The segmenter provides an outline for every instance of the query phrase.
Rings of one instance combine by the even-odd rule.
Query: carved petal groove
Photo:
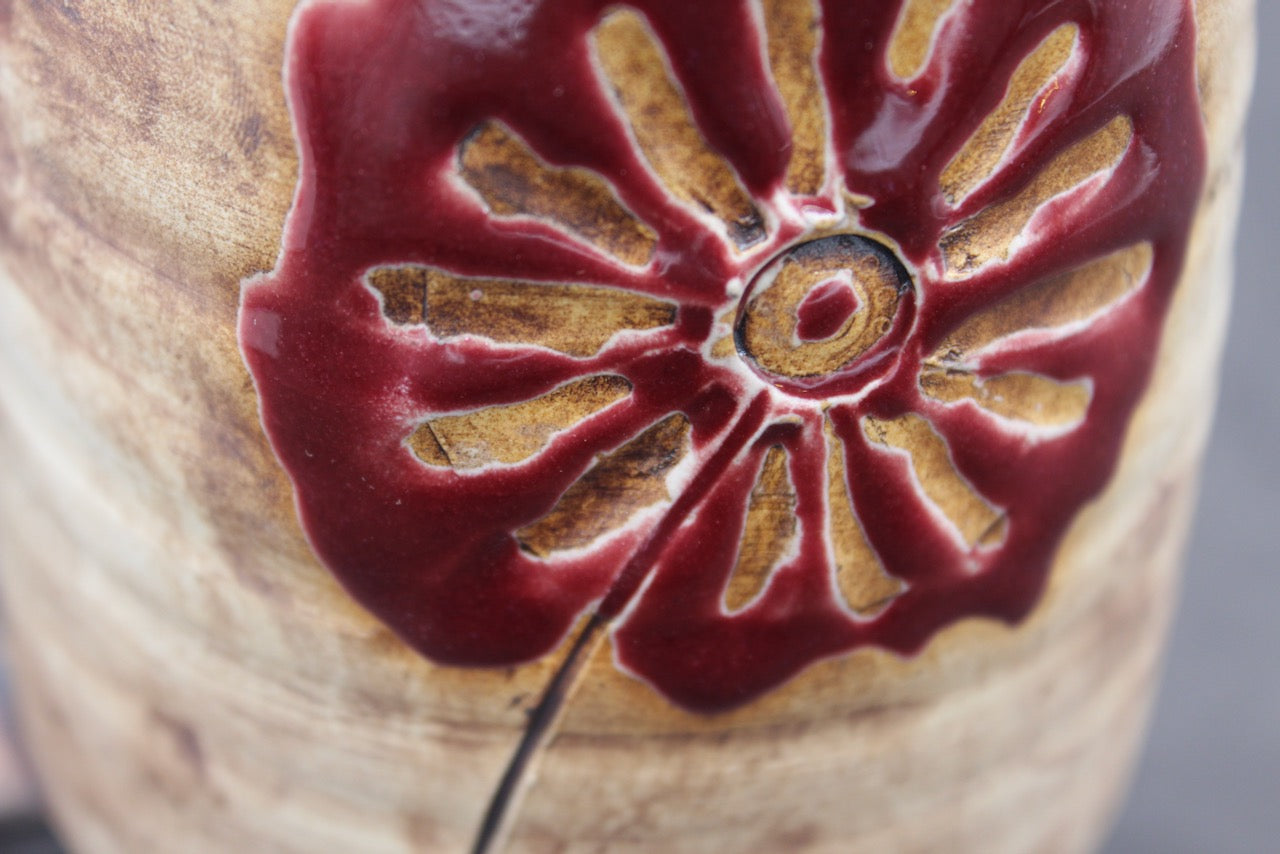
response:
[[[919,75],[924,69],[939,20],[952,7],[954,0],[906,0],[890,42],[888,54],[890,69],[899,79],[910,80]]]
[[[495,406],[463,414],[434,418],[421,425],[409,438],[408,444],[419,458],[430,465],[449,466],[458,469],[473,469],[492,464],[515,464],[527,459],[544,449],[555,435],[570,428],[585,418],[626,397],[632,389],[631,383],[621,376],[597,375],[565,384],[538,398],[516,404]]]
[[[1051,199],[1076,187],[1095,175],[1106,172],[1118,164],[1129,146],[1133,132],[1132,121],[1126,116],[1118,116],[1100,130],[1055,157],[1035,178],[1013,197],[987,208],[945,233],[939,243],[949,279],[966,278],[989,262],[1008,260],[1013,242],[1024,230],[1040,207]]]
[[[864,433],[875,443],[907,451],[918,480],[929,500],[951,520],[970,547],[994,545],[1003,540],[1006,528],[1005,515],[979,495],[954,467],[945,440],[937,434],[927,420],[915,414],[909,414],[893,419],[863,418]]]
[[[1142,243],[1114,253],[1076,269],[1029,286],[996,304],[972,316],[947,336],[928,359],[931,363],[948,366],[966,363],[978,352],[1003,338],[1031,329],[1052,329],[1086,321],[1098,315],[1144,282],[1151,270],[1153,255],[1151,244]]]
[[[1063,427],[1080,423],[1085,418],[1091,395],[1086,382],[1060,383],[1050,378],[1031,373],[1015,372],[984,378],[971,373],[927,367],[921,374],[920,385],[925,394],[934,399],[949,403],[968,399],[987,410],[1004,417],[1044,427]]]
[[[624,8],[607,14],[594,32],[596,54],[644,155],[671,193],[683,203],[720,219],[737,248],[748,248],[766,236],[763,219],[738,181],[732,167],[709,147],[689,112],[684,97],[671,78],[661,49],[640,15]]]
[[[672,324],[676,316],[676,305],[626,291],[599,286],[543,283],[458,277],[430,267],[406,266],[376,268],[368,276],[369,285],[382,294],[385,314],[398,324],[424,323],[440,339],[472,334],[502,343],[536,345],[581,358],[597,354],[614,335],[625,330],[648,330]]]
[[[940,178],[941,187],[948,201],[954,204],[969,194],[991,176],[1012,144],[1024,119],[1038,98],[1042,108],[1045,88],[1066,65],[1078,38],[1078,28],[1074,23],[1057,28],[1019,65],[1012,78],[1004,98],[994,111],[988,116],[944,170]]]
[[[787,469],[787,454],[781,446],[772,446],[767,453],[759,476],[751,494],[737,561],[724,595],[725,606],[731,613],[740,610],[755,598],[765,587],[771,570],[784,557],[796,534],[797,524],[795,514],[797,497]]]
[[[690,424],[684,414],[675,414],[659,422],[631,441],[614,451],[600,456],[592,467],[568,489],[547,515],[515,533],[524,550],[545,558],[554,552],[586,546],[599,537],[622,526],[638,511],[670,499],[664,476],[688,453]]]
[[[866,615],[876,612],[905,589],[903,583],[887,574],[882,563],[869,544],[862,526],[855,514],[846,481],[846,466],[843,444],[827,420],[824,425],[828,452],[828,484],[829,532],[836,565],[836,582],[845,601],[854,612]]]
[[[624,208],[601,178],[588,170],[551,167],[539,159],[521,140],[500,124],[490,121],[479,126],[464,142],[460,151],[460,174],[479,194],[494,213],[503,216],[524,215],[550,221],[627,264],[643,267],[652,258],[657,238],[653,231]]]
[[[826,127],[822,98],[816,96],[821,90],[816,64],[819,28],[818,11],[810,0],[764,0],[769,64],[792,127],[792,151],[786,177],[786,188],[795,195],[814,196],[820,192],[825,181]]]

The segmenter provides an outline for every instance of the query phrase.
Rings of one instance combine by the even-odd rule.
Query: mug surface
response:
[[[1119,798],[1146,713],[1216,381],[1240,177],[1239,138],[1251,67],[1251,4],[1242,0],[761,2],[348,0],[147,5],[14,3],[1,17],[0,426],[3,589],[23,726],[51,806],[72,847],[89,852],[186,850],[533,851],[1090,850]]]

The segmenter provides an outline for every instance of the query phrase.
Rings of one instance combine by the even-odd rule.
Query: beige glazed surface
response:
[[[464,852],[561,651],[531,665],[474,671],[432,665],[351,600],[314,556],[297,522],[291,485],[262,432],[256,393],[235,338],[241,281],[273,267],[298,176],[294,136],[281,79],[290,1],[0,3],[0,582],[21,724],[53,815],[69,847],[79,852],[252,851]],[[608,643],[596,647],[508,830],[512,852],[1086,851],[1096,846],[1122,793],[1146,714],[1211,407],[1232,267],[1230,250],[1240,186],[1242,120],[1253,65],[1249,0],[1198,0],[1198,72],[1210,154],[1206,183],[1153,379],[1131,424],[1112,485],[1080,513],[1059,550],[1044,600],[1020,627],[969,619],[944,630],[914,659],[868,650],[818,664],[758,701],[722,716],[688,714],[615,666]],[[824,351],[792,363],[777,329],[752,334],[760,358],[798,375],[833,357]],[[462,420],[436,425],[420,456],[464,446],[486,423]],[[911,63],[914,39],[947,3],[912,2],[895,62]],[[621,391],[597,382],[557,415],[558,401],[527,418],[571,417]],[[523,157],[495,129],[473,146],[473,174],[495,159]],[[624,223],[598,238],[626,254],[647,252],[645,232]],[[614,304],[630,324],[666,322],[653,305]],[[959,189],[984,167],[979,151],[944,178]],[[767,467],[761,478],[760,543],[771,527]],[[551,525],[525,534],[533,551],[567,534]],[[879,600],[878,576],[846,595]],[[733,218],[736,187],[720,188],[719,204]],[[956,393],[940,368],[932,394]],[[796,121],[800,150],[812,128]]]

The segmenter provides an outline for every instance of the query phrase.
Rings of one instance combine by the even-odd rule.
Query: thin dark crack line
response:
[[[529,773],[552,735],[564,705],[590,657],[587,653],[602,636],[601,630],[618,617],[642,586],[675,528],[708,494],[737,455],[758,432],[768,410],[767,393],[762,391],[747,406],[720,446],[708,459],[666,514],[619,572],[609,590],[576,639],[531,714],[523,735],[488,805],[470,854],[497,854],[523,792],[530,780]]]
[[[541,753],[549,737],[554,733],[555,725],[567,699],[602,635],[601,630],[608,622],[598,614],[593,614],[574,642],[568,654],[553,676],[538,703],[531,713],[524,733],[490,801],[471,850],[471,854],[493,854],[501,843],[529,777],[532,764]]]

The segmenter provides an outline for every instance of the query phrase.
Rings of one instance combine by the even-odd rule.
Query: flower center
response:
[[[844,234],[820,238],[792,247],[775,257],[759,272],[742,298],[735,327],[738,353],[760,376],[789,391],[827,390],[832,382],[866,377],[868,368],[884,364],[904,333],[913,298],[909,274],[890,248],[861,236]]]

